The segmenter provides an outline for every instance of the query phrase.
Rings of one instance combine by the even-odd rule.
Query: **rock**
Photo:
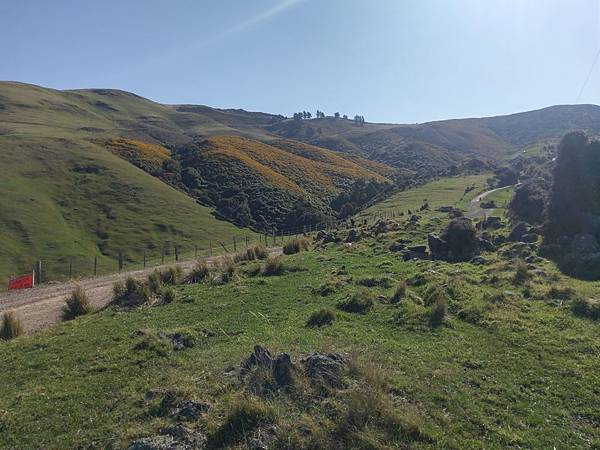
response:
[[[503,249],[501,253],[502,256],[510,259],[519,258],[525,258],[531,255],[538,248],[533,244],[522,242],[517,242]]]
[[[521,236],[521,241],[523,242],[530,243],[536,243],[539,237],[538,235],[530,233],[527,233]]]
[[[273,361],[273,375],[278,385],[283,386],[289,385],[293,383],[293,365],[290,356],[286,353],[282,353]]]
[[[470,261],[471,264],[478,265],[486,265],[490,263],[490,261],[481,256],[474,256]]]
[[[249,440],[249,448],[252,450],[267,450],[272,448],[277,438],[277,428],[274,426],[270,426],[268,427],[260,427],[254,432]]]
[[[413,225],[417,224],[420,219],[420,216],[416,215],[412,214],[409,220],[409,223]]]
[[[406,249],[406,245],[402,243],[398,242],[394,242],[387,248],[392,252],[398,252],[403,250]]]
[[[361,237],[360,233],[355,229],[351,229],[349,232],[347,237],[345,241],[347,243],[351,243],[359,241]]]
[[[531,255],[525,258],[525,262],[529,264],[533,264],[541,261],[541,257],[540,259],[539,257],[534,255]]]
[[[175,408],[172,413],[173,417],[178,420],[192,421],[196,419],[207,412],[210,408],[210,404],[204,402],[200,402],[192,400],[187,400],[177,404]]]
[[[514,227],[508,237],[508,240],[514,242],[518,242],[522,241],[522,237],[528,232],[528,227],[526,223],[520,222]]]
[[[191,429],[179,424],[161,430],[160,435],[152,437],[139,439],[133,442],[128,450],[201,450],[207,448],[207,436],[200,431]]]
[[[489,252],[493,252],[497,249],[496,248],[494,244],[488,240],[482,238],[478,239],[478,245],[480,249]]]
[[[254,352],[241,364],[241,372],[244,373],[256,367],[268,368],[272,367],[273,360],[272,356],[269,351],[260,345],[256,345],[254,348]]]
[[[454,208],[451,206],[441,206],[437,208],[436,211],[441,212],[447,213],[451,212]]]
[[[162,332],[158,334],[160,338],[166,339],[170,340],[174,350],[177,351],[193,347],[193,341],[191,338],[180,333],[174,333],[168,334]]]
[[[490,216],[481,222],[480,222],[483,229],[498,229],[503,227],[504,225],[502,222],[500,217],[496,216]]]
[[[342,387],[343,383],[343,376],[347,368],[349,360],[349,355],[342,353],[334,353],[328,354],[314,353],[305,358],[302,362],[306,373],[314,382],[323,383],[332,387]]]
[[[493,242],[495,246],[499,246],[505,243],[506,243],[507,240],[505,236],[501,235],[497,235],[493,237],[492,242]]]
[[[428,242],[431,254],[434,259],[440,259],[452,262],[468,261],[479,252],[480,243],[477,237],[475,228],[471,220],[465,217],[462,217],[451,220],[443,234],[439,237],[432,234],[428,235]]]

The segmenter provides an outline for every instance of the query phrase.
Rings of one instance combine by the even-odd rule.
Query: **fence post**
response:
[[[272,232],[273,245],[277,244],[276,243],[276,232],[274,228]]]
[[[73,259],[71,256],[69,259],[69,279],[73,278],[72,277],[73,260]]]
[[[37,265],[37,283],[42,283],[43,279],[42,272],[42,260],[38,260]]]
[[[198,255],[198,247],[196,244],[194,247],[194,258],[197,259]]]
[[[161,250],[161,265],[164,265],[165,253],[165,251],[163,247]]]
[[[179,260],[179,255],[178,246],[175,245],[174,247],[175,255],[175,261],[178,262]]]
[[[212,258],[213,254],[212,245],[212,241],[209,241],[209,254]]]
[[[94,273],[93,271],[94,276],[97,276],[97,256],[94,256]]]
[[[237,237],[233,236],[233,244],[234,252],[237,252],[237,247],[236,238]]]
[[[123,256],[122,252],[119,252],[118,256],[118,260],[119,272],[121,272],[123,268]]]
[[[145,270],[146,266],[146,251],[144,248],[143,255],[143,267]]]

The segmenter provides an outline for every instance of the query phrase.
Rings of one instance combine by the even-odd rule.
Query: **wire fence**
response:
[[[201,245],[188,243],[176,244],[169,244],[159,248],[146,248],[136,251],[120,252],[116,255],[111,256],[103,255],[67,255],[59,257],[43,257],[33,263],[31,270],[35,272],[36,284],[52,282],[58,282],[152,268],[221,255],[242,252],[252,244],[261,244],[267,247],[273,247],[282,246],[287,242],[300,235],[310,236],[320,231],[338,230],[342,228],[352,228],[359,225],[367,225],[380,219],[396,217],[403,215],[402,211],[392,211],[388,210],[366,217],[335,220],[306,224],[296,227],[248,236],[233,236],[227,241],[210,241]]]

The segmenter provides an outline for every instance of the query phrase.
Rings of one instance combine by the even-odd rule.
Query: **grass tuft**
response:
[[[358,291],[346,298],[341,300],[337,304],[337,308],[343,311],[353,313],[365,314],[373,307],[374,303],[373,296],[369,293],[365,291]]]
[[[331,324],[335,319],[335,312],[330,309],[322,309],[312,313],[307,321],[307,325],[311,327],[319,327]]]
[[[395,304],[401,301],[402,299],[406,297],[407,291],[407,284],[405,280],[401,280],[398,284],[394,293],[391,298],[391,303]]]
[[[92,311],[92,307],[89,301],[87,294],[81,286],[77,286],[71,296],[66,299],[65,304],[62,309],[62,316],[63,320],[71,320],[79,316],[85,315]]]
[[[297,237],[286,243],[283,247],[283,252],[285,255],[289,255],[298,253],[304,250],[305,251],[309,249],[310,245],[310,241],[305,237]]]
[[[23,334],[23,329],[19,320],[13,312],[5,312],[2,317],[2,323],[0,327],[0,340],[8,340],[13,339]]]
[[[250,396],[244,396],[235,401],[221,426],[210,440],[210,448],[222,448],[240,442],[250,435],[253,431],[262,426],[275,423],[276,419],[275,411],[266,403]]]

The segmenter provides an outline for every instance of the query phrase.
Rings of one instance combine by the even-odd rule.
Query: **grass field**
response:
[[[300,269],[277,276],[243,275],[258,263],[243,263],[233,281],[225,285],[201,284],[177,286],[175,303],[129,311],[111,309],[86,316],[31,337],[0,343],[0,365],[3,375],[3,394],[0,398],[0,448],[125,448],[133,438],[155,434],[174,420],[162,410],[161,392],[173,390],[179,398],[207,401],[212,405],[208,413],[187,426],[202,428],[214,447],[240,403],[277,428],[273,448],[325,448],[335,438],[343,448],[594,448],[600,445],[599,414],[596,403],[600,381],[597,356],[600,346],[597,322],[575,316],[571,309],[575,297],[594,295],[600,284],[576,281],[560,275],[552,264],[544,260],[538,263],[528,284],[514,284],[515,264],[494,254],[485,254],[492,264],[485,266],[427,261],[405,262],[387,249],[390,243],[404,238],[418,244],[429,230],[438,230],[446,221],[432,214],[426,226],[368,237],[353,245],[329,244],[284,259],[286,266]],[[302,384],[261,395],[252,394],[235,370],[257,343],[275,352],[289,352],[295,362],[311,351],[349,352],[363,371],[357,382],[351,377],[346,387],[317,393]],[[374,298],[374,306],[363,315],[341,311],[335,305],[355,292]],[[154,336],[160,332],[180,332],[194,340],[194,347],[175,352]],[[440,325],[432,326],[429,299],[440,290],[447,301],[447,311]],[[331,326],[307,327],[308,316],[324,307],[336,311]],[[246,448],[254,428],[249,428],[226,443],[230,448]],[[395,305],[389,300],[402,279],[410,281],[405,297]],[[417,202],[426,196],[435,201],[432,186],[424,186],[411,193]],[[351,412],[366,408],[369,418],[365,423]]]

